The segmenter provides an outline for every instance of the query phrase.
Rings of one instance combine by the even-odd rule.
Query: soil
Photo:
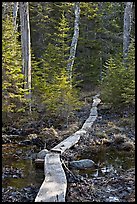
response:
[[[70,149],[65,151],[62,156],[62,159],[70,171],[64,168],[67,177],[68,183],[66,198],[66,202],[115,202],[135,202],[135,173],[134,156],[135,134],[134,110],[128,110],[117,113],[102,104],[98,106],[98,117],[88,135],[80,139],[79,143]],[[9,185],[3,185],[2,190],[2,202],[33,202],[40,188],[41,182],[37,183],[37,185],[34,183],[21,188],[17,188]],[[47,144],[48,148],[49,148],[58,144],[62,137],[65,138],[69,136],[80,128],[89,115],[90,110],[90,106],[88,103],[82,110],[76,113],[77,121],[65,129],[61,130],[56,129],[59,137],[48,141]],[[93,173],[88,170],[82,171],[69,169],[69,161],[81,159],[80,158],[92,159],[94,161],[100,166]],[[2,178],[4,182],[6,178],[23,179],[24,175],[21,168],[15,168],[11,165],[7,166],[3,164]],[[117,158],[116,155],[118,151],[124,154],[127,159],[123,159],[123,163],[117,163],[117,167],[113,164],[107,166],[106,161],[109,161],[110,153],[112,149],[115,151],[115,163]],[[33,160],[35,158],[35,154],[43,148],[42,143],[39,147],[32,143],[23,135],[22,141],[28,140],[25,145],[32,145],[31,151],[27,152],[27,157]],[[19,142],[11,136],[3,138],[3,149],[10,145],[17,145]],[[14,155],[15,159],[24,159],[25,157],[21,148]],[[4,159],[6,157],[6,153],[4,149],[3,154]],[[21,134],[17,134],[18,130],[14,130],[17,135],[21,137]],[[104,158],[101,153],[105,151]],[[34,129],[32,133],[35,133]],[[8,133],[9,136],[12,133]]]

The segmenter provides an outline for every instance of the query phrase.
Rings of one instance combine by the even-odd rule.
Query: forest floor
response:
[[[93,127],[88,136],[82,137],[78,143],[73,147],[63,152],[62,159],[70,171],[64,169],[66,173],[68,184],[66,199],[66,202],[117,202],[135,202],[135,158],[134,154],[135,146],[135,111],[132,107],[127,110],[116,111],[112,111],[109,107],[104,104],[100,104],[98,107],[98,119],[94,122]],[[7,183],[6,185],[2,186],[2,202],[33,202],[39,190],[40,185],[27,185],[23,188],[19,189]],[[84,107],[80,111],[76,113],[76,120],[66,128],[62,130],[55,129],[59,137],[50,139],[46,141],[48,150],[80,128],[89,115],[91,106],[91,99],[87,97],[89,100]],[[91,159],[99,165],[99,168],[92,171],[88,169],[82,170],[77,170],[69,168],[69,161],[77,160],[80,159]],[[3,169],[2,176],[3,182],[6,178],[11,177],[16,180],[22,178],[23,180],[23,173],[20,168],[14,168],[4,162],[2,167]],[[14,128],[14,132],[10,133],[3,132],[2,145],[3,153],[3,160],[8,153],[5,150],[7,146],[19,143],[12,139],[14,135],[18,136],[19,131]],[[20,150],[18,150],[14,153],[15,159],[24,159],[25,156],[21,152],[21,145]],[[31,145],[27,136],[23,136],[22,145]],[[33,155],[32,161],[34,161],[35,156],[34,143],[29,153]],[[12,154],[11,147],[10,149]]]

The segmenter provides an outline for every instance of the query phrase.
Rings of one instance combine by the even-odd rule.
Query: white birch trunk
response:
[[[75,2],[75,17],[74,28],[74,32],[71,45],[70,52],[69,61],[67,67],[67,69],[69,77],[70,83],[72,82],[72,72],[74,61],[75,56],[76,52],[77,43],[79,35],[79,28],[80,12],[80,2]]]
[[[132,10],[133,2],[126,2],[126,4],[124,14],[124,22],[123,37],[123,58],[125,63],[126,57],[127,59],[128,52],[130,41],[131,23],[132,25]]]
[[[9,16],[9,13],[13,10],[14,2],[2,2],[2,19],[3,19],[7,16]]]
[[[22,70],[25,77],[25,83],[24,87],[25,89],[29,89],[29,94],[24,96],[26,99],[30,99],[31,101],[31,57],[30,40],[30,31],[29,14],[29,7],[28,2],[20,2],[20,14],[21,30],[21,34],[22,52],[22,64],[23,62]],[[30,112],[31,110],[31,102],[30,104]]]
[[[14,2],[13,13],[13,22],[15,30],[16,33],[17,30],[17,22],[16,24],[17,19],[18,7],[18,2]]]

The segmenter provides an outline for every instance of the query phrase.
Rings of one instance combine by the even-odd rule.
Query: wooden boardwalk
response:
[[[67,181],[66,176],[61,163],[60,160],[60,155],[59,153],[55,153],[51,152],[53,153],[48,153],[45,158],[44,173],[45,171],[45,178],[42,184],[35,200],[35,202],[65,202],[65,198],[67,186]]]
[[[68,149],[77,143],[81,137],[85,135],[91,130],[93,123],[96,119],[98,115],[97,112],[97,106],[101,101],[98,97],[100,96],[98,95],[97,95],[93,97],[93,102],[89,117],[88,118],[83,125],[81,129],[76,132],[72,135],[67,138],[50,150],[46,155],[44,161],[44,170],[45,178],[43,182],[35,199],[35,202],[65,202],[65,199],[67,187],[67,181],[65,173],[60,159],[60,155],[67,149]]]

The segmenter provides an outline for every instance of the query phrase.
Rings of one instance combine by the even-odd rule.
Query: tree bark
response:
[[[17,18],[18,6],[18,2],[14,2],[13,13],[13,25],[14,23],[15,33],[17,30],[17,22],[16,24]]]
[[[20,14],[21,30],[21,34],[22,52],[22,71],[25,77],[25,83],[24,88],[29,90],[29,94],[27,94],[26,93],[25,98],[31,100],[31,58],[30,41],[30,31],[29,14],[29,7],[28,2],[20,2]],[[30,110],[31,112],[31,101],[29,105]]]
[[[123,37],[123,58],[124,62],[125,62],[128,55],[128,52],[130,41],[131,25],[132,23],[132,10],[133,2],[126,2],[126,4],[124,14],[124,22]]]
[[[74,28],[74,32],[71,45],[70,52],[69,61],[67,67],[68,74],[69,76],[69,80],[71,84],[72,81],[72,72],[74,61],[75,56],[76,52],[76,50],[79,34],[79,28],[80,12],[80,2],[75,2],[75,17]]]

